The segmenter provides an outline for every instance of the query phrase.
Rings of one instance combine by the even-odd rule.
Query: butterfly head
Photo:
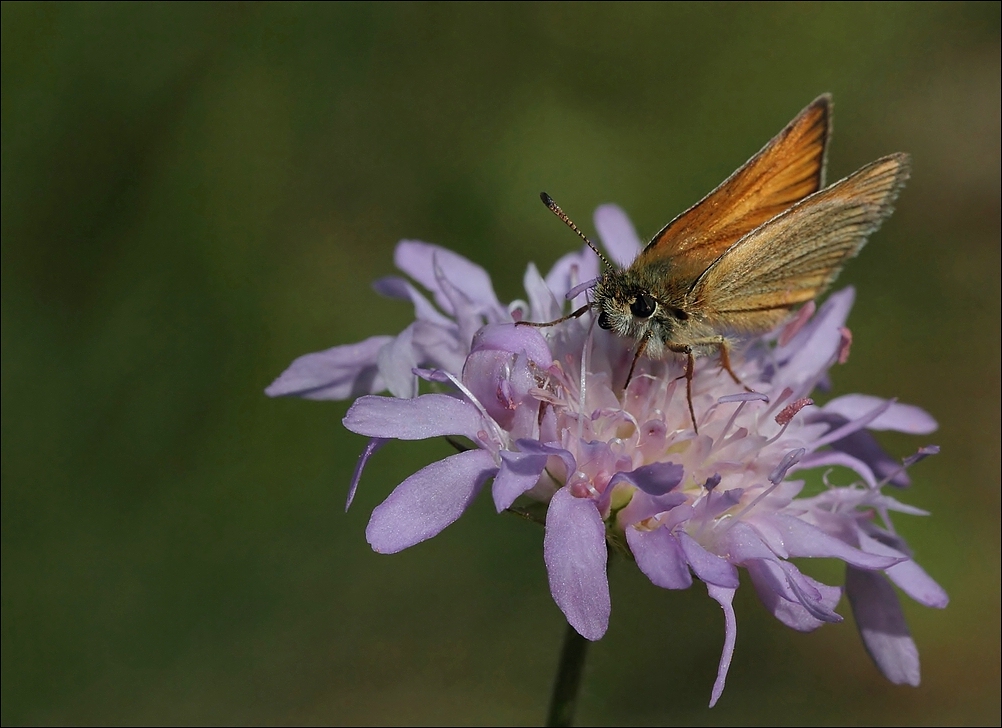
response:
[[[599,326],[625,338],[646,342],[646,354],[654,358],[661,358],[666,347],[678,340],[687,327],[689,318],[688,314],[672,300],[670,293],[650,284],[634,269],[622,271],[610,271],[599,280],[594,291],[593,306]]]

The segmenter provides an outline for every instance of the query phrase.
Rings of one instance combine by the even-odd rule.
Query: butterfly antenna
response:
[[[595,245],[575,224],[563,211],[546,192],[541,192],[540,197],[542,201],[550,210],[579,236],[596,254],[601,259],[608,269],[613,270],[614,266],[611,263]]]

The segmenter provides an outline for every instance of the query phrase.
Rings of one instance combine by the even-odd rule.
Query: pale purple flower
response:
[[[921,409],[866,395],[845,395],[815,407],[809,395],[827,385],[829,368],[847,359],[851,337],[844,325],[854,298],[851,288],[833,293],[817,311],[811,303],[779,332],[747,342],[732,355],[732,366],[752,393],[733,383],[712,356],[697,360],[691,389],[699,434],[690,420],[682,362],[642,360],[628,388],[622,389],[633,355],[633,343],[593,326],[590,315],[544,329],[514,325],[514,320],[551,321],[566,312],[568,294],[576,308],[586,302],[587,284],[599,275],[598,259],[587,249],[564,256],[544,279],[531,263],[524,277],[526,300],[501,305],[484,269],[445,249],[405,240],[396,249],[396,266],[430,293],[431,300],[403,277],[377,280],[379,293],[413,302],[416,320],[396,337],[382,336],[300,357],[266,390],[268,394],[339,400],[359,396],[343,420],[349,430],[370,437],[350,487],[349,504],[366,460],[389,439],[464,438],[460,451],[409,476],[373,512],[365,535],[375,551],[392,554],[438,534],[464,512],[488,480],[497,512],[532,502],[546,505],[544,555],[552,596],[572,626],[588,640],[601,639],[609,624],[611,604],[606,568],[610,544],[629,554],[652,583],[668,589],[687,589],[697,577],[724,612],[724,646],[710,704],[722,693],[737,634],[733,602],[740,567],[746,569],[762,603],[784,624],[804,632],[843,619],[835,610],[844,587],[825,585],[799,572],[791,557],[837,558],[846,564],[845,589],[866,649],[891,682],[918,685],[919,659],[891,582],[924,606],[946,607],[948,596],[916,563],[891,523],[890,513],[925,514],[883,493],[885,486],[907,486],[906,466],[937,450],[928,446],[901,464],[883,452],[870,432],[878,429],[928,435],[937,423]],[[595,224],[611,259],[624,266],[640,251],[640,241],[624,212],[609,204],[598,209]],[[821,493],[805,498],[797,472],[834,466],[848,467],[859,476],[853,481],[826,473]]]

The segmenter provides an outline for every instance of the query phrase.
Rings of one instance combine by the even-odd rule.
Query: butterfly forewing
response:
[[[831,99],[824,94],[807,107],[761,150],[705,198],[669,223],[644,250],[634,265],[668,257],[679,270],[692,269],[694,278],[740,238],[822,187],[826,144],[828,139]]]
[[[782,320],[793,306],[815,298],[834,280],[846,260],[857,254],[868,238],[891,213],[893,202],[909,174],[909,159],[907,154],[895,154],[877,160],[837,183],[812,195],[742,238],[721,255],[692,285],[688,298],[709,323],[734,331],[754,332],[767,330]]]

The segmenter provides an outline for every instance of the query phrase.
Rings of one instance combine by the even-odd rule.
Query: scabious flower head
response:
[[[816,407],[811,392],[827,386],[829,368],[847,360],[851,337],[844,325],[854,299],[851,288],[833,293],[817,311],[811,303],[780,331],[744,343],[731,364],[752,393],[733,383],[712,356],[696,360],[691,391],[699,430],[690,419],[683,362],[642,360],[626,390],[622,388],[633,358],[634,343],[592,326],[590,315],[544,329],[515,325],[518,320],[545,322],[561,317],[568,297],[575,306],[586,302],[587,282],[599,276],[598,259],[587,248],[563,257],[544,279],[531,263],[524,277],[526,300],[501,305],[484,270],[447,249],[414,241],[401,241],[395,253],[396,266],[433,295],[433,303],[408,280],[393,276],[375,282],[377,292],[412,302],[416,320],[396,337],[382,336],[300,357],[266,390],[268,394],[335,400],[356,397],[343,422],[349,430],[369,437],[350,488],[349,505],[366,460],[387,441],[449,436],[460,451],[409,476],[373,512],[365,534],[374,551],[392,554],[436,535],[461,515],[489,480],[497,512],[533,502],[545,507],[544,555],[552,596],[573,628],[592,641],[604,636],[612,609],[606,570],[609,548],[625,552],[655,585],[683,590],[699,579],[724,612],[724,646],[710,705],[720,697],[735,643],[737,623],[732,605],[740,567],[746,570],[763,605],[783,623],[803,632],[843,619],[835,611],[844,587],[823,584],[800,572],[791,557],[837,558],[846,564],[845,589],[866,649],[885,676],[895,683],[919,684],[919,660],[891,582],[919,603],[942,608],[947,594],[918,566],[890,522],[890,512],[923,513],[882,492],[886,486],[908,486],[906,467],[937,449],[931,446],[900,463],[884,453],[870,431],[880,429],[927,435],[937,424],[921,409],[866,395],[843,395]],[[612,205],[597,210],[595,224],[612,259],[625,266],[640,251],[640,242],[626,215]],[[855,482],[826,482],[824,491],[805,498],[799,471],[837,466],[856,471]]]

